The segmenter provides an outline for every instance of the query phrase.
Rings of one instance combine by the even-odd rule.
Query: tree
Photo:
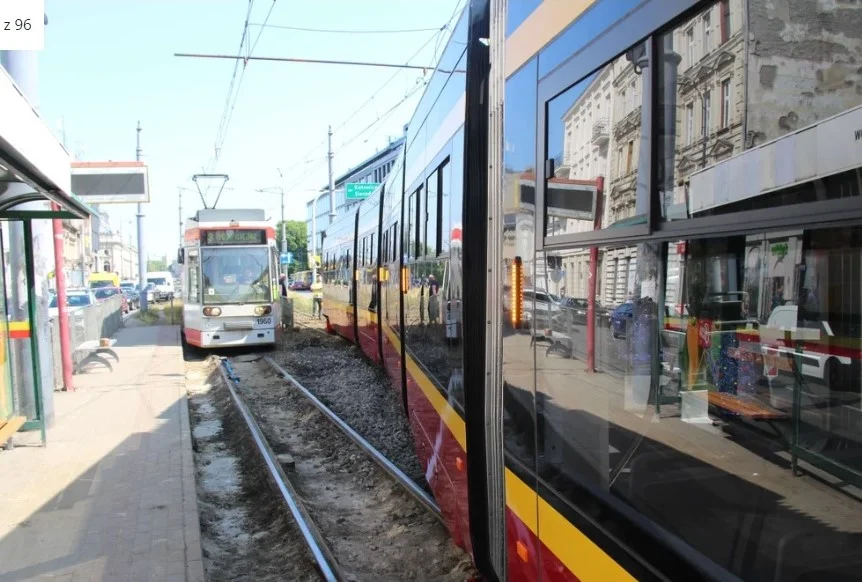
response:
[[[168,269],[167,262],[166,258],[160,258],[158,259],[149,259],[147,262],[147,271],[150,272],[167,271]]]
[[[302,271],[308,269],[307,258],[308,253],[307,248],[307,232],[305,221],[287,220],[286,225],[287,251],[293,253],[293,261],[289,267],[290,272]],[[282,224],[280,220],[277,226],[276,238],[279,251],[282,249]]]

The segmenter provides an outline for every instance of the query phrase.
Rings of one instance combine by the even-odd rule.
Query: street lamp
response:
[[[281,197],[281,223],[282,237],[281,254],[287,254],[286,231],[284,195],[284,189],[280,186],[279,186],[260,189],[255,189],[256,192],[265,193],[278,193]]]

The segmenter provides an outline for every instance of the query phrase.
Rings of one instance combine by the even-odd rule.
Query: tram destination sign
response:
[[[252,245],[262,244],[266,244],[266,231],[263,229],[221,229],[217,230],[204,230],[203,245],[208,246]]]

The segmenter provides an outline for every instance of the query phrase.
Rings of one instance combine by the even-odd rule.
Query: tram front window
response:
[[[265,303],[271,301],[269,262],[269,255],[266,248],[216,248],[202,250],[203,304],[246,303]]]

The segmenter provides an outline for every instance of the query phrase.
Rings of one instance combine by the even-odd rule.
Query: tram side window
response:
[[[535,184],[535,174],[531,171],[520,174],[520,204],[535,204],[536,188],[544,197],[544,232],[549,241],[559,237],[587,237],[589,233],[609,228],[632,227],[646,227],[649,192],[643,177],[649,170],[650,152],[650,134],[642,130],[651,118],[651,102],[648,91],[643,91],[644,75],[635,71],[634,64],[623,55],[582,79],[571,79],[575,83],[562,93],[547,101],[547,129],[544,137],[546,153],[544,183]],[[632,49],[636,54],[646,49],[644,43]]]
[[[450,210],[451,198],[451,165],[447,159],[441,166],[438,171],[439,175],[439,194],[440,200],[439,204],[440,212],[439,238],[438,253],[447,253],[451,242],[451,214]]]
[[[414,220],[416,225],[415,232],[415,248],[413,252],[414,258],[419,258],[426,255],[425,249],[426,231],[426,214],[427,203],[423,203],[424,186],[420,186],[416,191],[416,207]]]
[[[415,257],[416,237],[416,232],[418,228],[416,225],[416,218],[417,210],[416,201],[418,192],[414,192],[409,195],[407,213],[407,220],[405,238],[407,245],[407,259],[412,259]]]
[[[598,249],[596,290],[601,308],[596,309],[592,333],[582,301],[589,291],[589,249],[559,251],[560,261],[538,258],[537,274],[552,292],[566,285],[567,293],[540,324],[553,330],[549,342],[535,347],[538,472],[562,507],[583,504],[583,488],[626,502],[616,510],[630,518],[648,519],[716,565],[743,580],[795,580],[854,580],[862,566],[862,357],[862,227],[821,230],[793,230]],[[592,351],[598,375],[584,373]],[[560,262],[565,267],[558,277],[553,270]]]
[[[200,284],[199,257],[196,255],[192,256],[187,252],[186,260],[187,264],[188,280],[186,300],[192,303],[200,303]]]
[[[849,70],[862,60],[862,43],[858,42],[859,2],[814,2],[810,10],[787,9],[788,2],[762,2],[748,11],[748,3],[738,0],[725,0],[713,4],[658,38],[658,105],[655,130],[658,137],[658,173],[662,219],[672,221],[804,204],[835,208],[839,199],[862,196],[856,173],[858,166],[858,134],[849,127],[858,128],[862,98],[857,70],[853,77],[830,77],[826,71]],[[832,53],[808,52],[804,48],[821,42],[825,32],[849,26],[854,22],[853,42]],[[717,30],[720,41],[717,51],[704,42],[707,29]],[[793,212],[804,219],[813,213],[802,207]],[[736,67],[739,58],[745,58],[745,68]],[[806,187],[788,188],[800,182],[808,182]],[[770,46],[766,51],[744,48]],[[849,174],[836,174],[853,167]]]
[[[440,211],[439,204],[442,201],[439,196],[439,171],[435,170],[426,181],[426,222],[424,247],[423,254],[430,257],[436,257],[440,252],[440,234],[438,228],[440,223],[440,219],[439,215]]]

